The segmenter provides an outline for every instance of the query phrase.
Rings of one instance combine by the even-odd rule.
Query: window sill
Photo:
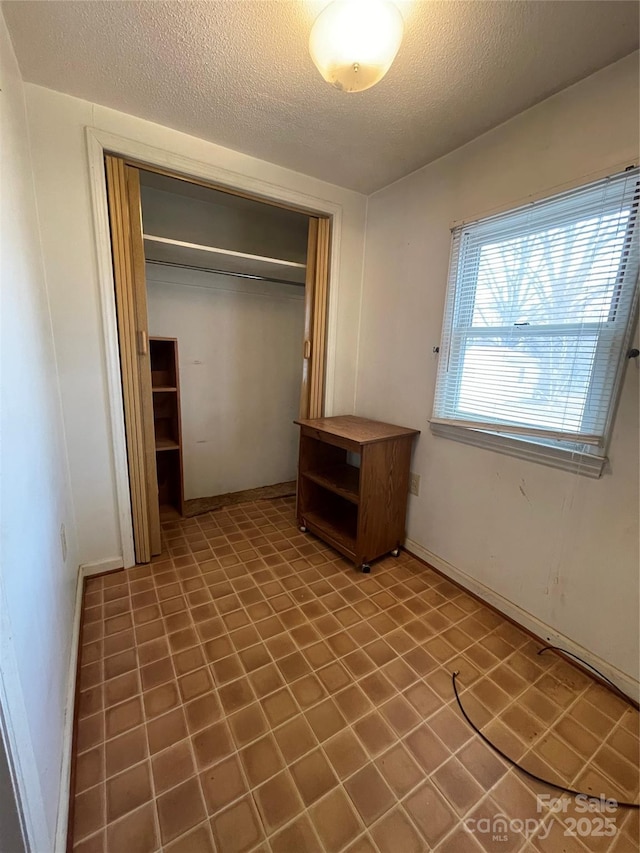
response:
[[[497,434],[451,425],[431,424],[430,428],[433,435],[457,441],[567,471],[595,479],[600,478],[608,461],[607,457],[534,443]]]

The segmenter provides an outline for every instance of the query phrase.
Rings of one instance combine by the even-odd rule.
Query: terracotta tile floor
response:
[[[436,849],[441,853],[481,851],[637,851],[639,812],[617,809],[614,837],[584,835],[604,827],[570,807],[557,813],[537,809],[535,793],[557,794],[510,768],[481,742],[462,718],[452,695],[451,672],[459,669],[463,701],[471,717],[506,751],[537,774],[595,793],[628,800],[638,797],[638,713],[552,653],[537,656],[538,646],[528,636],[406,553],[376,563],[370,576],[360,574],[320,541],[297,530],[292,498],[240,505],[195,518],[164,523],[165,554],[150,565],[87,580],[84,600],[73,840],[76,853],[206,853],[336,851],[398,853]],[[495,815],[514,823],[493,825]]]

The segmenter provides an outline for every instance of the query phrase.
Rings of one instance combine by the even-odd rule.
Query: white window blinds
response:
[[[637,297],[639,170],[634,169],[566,193],[454,229],[446,306],[432,423],[509,434],[544,444],[552,440],[605,447],[616,392],[628,344]]]

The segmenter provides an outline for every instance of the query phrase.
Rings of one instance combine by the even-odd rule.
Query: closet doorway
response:
[[[135,555],[136,563],[145,563],[161,551],[160,519],[207,510],[221,496],[272,487],[282,492],[295,477],[297,438],[293,417],[320,417],[323,413],[331,219],[321,215],[108,154],[105,161]]]

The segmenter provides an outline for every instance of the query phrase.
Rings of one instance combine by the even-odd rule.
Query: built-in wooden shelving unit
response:
[[[160,507],[171,507],[182,515],[184,498],[179,382],[177,339],[153,337],[150,340],[150,352],[157,476],[158,480],[158,496]]]

